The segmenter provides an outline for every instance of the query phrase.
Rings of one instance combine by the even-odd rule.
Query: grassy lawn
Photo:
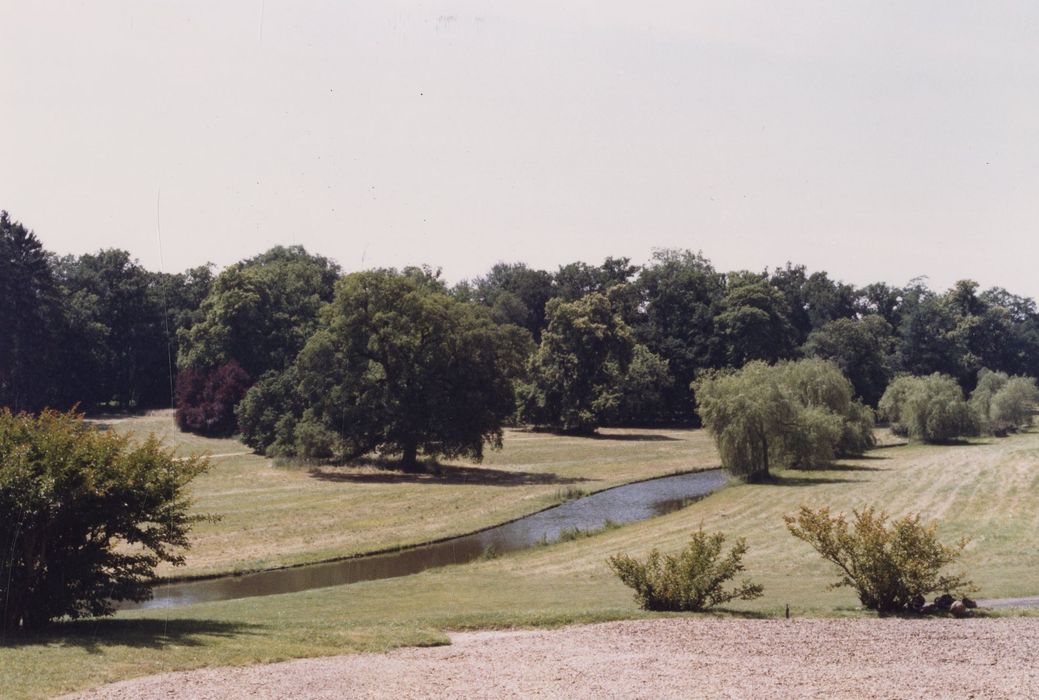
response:
[[[186,567],[161,569],[161,573],[179,577],[280,567],[394,548],[471,532],[549,507],[578,492],[588,493],[631,481],[718,466],[718,457],[712,442],[701,430],[605,430],[595,439],[508,430],[502,451],[488,451],[482,464],[450,462],[441,465],[441,476],[411,475],[371,467],[311,468],[273,465],[271,460],[252,454],[237,440],[214,440],[175,431],[171,412],[108,421],[113,429],[137,435],[156,434],[182,454],[201,453],[214,455],[210,471],[192,483],[196,511],[220,515],[220,521],[196,525]]]
[[[784,472],[774,485],[735,485],[676,513],[592,536],[486,561],[425,572],[414,576],[286,595],[123,614],[114,619],[58,626],[50,635],[0,649],[0,687],[13,698],[45,695],[150,673],[209,665],[237,664],[445,642],[445,630],[476,627],[539,625],[645,616],[604,564],[607,556],[620,552],[643,554],[653,546],[672,551],[682,546],[690,531],[701,525],[747,538],[750,549],[745,562],[750,575],[766,587],[763,599],[734,606],[728,614],[779,615],[788,603],[797,616],[860,615],[854,595],[848,589],[826,590],[835,575],[807,546],[786,533],[780,517],[804,504],[847,509],[873,503],[896,515],[916,511],[940,520],[943,538],[974,537],[961,564],[980,586],[980,598],[1039,594],[1039,433],[1029,433],[1002,440],[979,440],[967,445],[943,447],[907,446],[877,450],[864,459],[843,462],[830,471]],[[590,440],[593,451],[601,444],[623,464],[631,458],[631,442]],[[704,444],[701,434],[687,433],[686,450]]]

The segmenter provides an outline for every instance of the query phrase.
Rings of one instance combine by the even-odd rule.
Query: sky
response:
[[[721,270],[774,268],[790,261],[857,285],[882,280],[896,285],[925,274],[937,290],[965,277],[1039,298],[1036,227],[1039,196],[1039,4],[1028,2],[749,2],[471,1],[376,2],[263,0],[0,2],[0,207],[31,228],[51,251],[80,254],[110,247],[126,248],[148,268],[174,272],[210,261],[222,266],[280,244],[298,244],[338,260],[345,270],[430,263],[451,282],[480,275],[500,260],[550,269],[579,259],[594,264],[611,255],[646,262],[656,247],[700,250]]]

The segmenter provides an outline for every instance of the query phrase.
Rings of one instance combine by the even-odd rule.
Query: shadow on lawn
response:
[[[313,468],[308,472],[312,478],[330,482],[363,483],[410,483],[433,484],[506,486],[545,485],[566,485],[589,481],[584,477],[560,477],[553,473],[541,473],[518,471],[508,471],[486,468],[445,465],[438,465],[428,472],[419,472],[391,471],[375,460],[369,466],[376,466],[380,471],[356,471],[348,467],[333,467]]]
[[[257,634],[263,629],[262,625],[201,619],[174,619],[168,620],[157,618],[129,619],[104,618],[59,623],[39,632],[22,636],[7,635],[0,644],[0,648],[42,645],[55,645],[67,647],[80,647],[91,653],[101,653],[105,647],[114,645],[145,649],[160,649],[169,645],[187,647],[202,646],[213,637],[228,638],[249,634]]]
[[[812,476],[810,472],[800,472],[801,476],[792,476],[788,474],[780,475],[771,475],[769,479],[760,483],[777,486],[794,486],[801,487],[830,484],[851,483],[860,483],[861,480],[840,478],[816,476]]]

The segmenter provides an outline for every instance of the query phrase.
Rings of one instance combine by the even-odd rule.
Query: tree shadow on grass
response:
[[[779,486],[798,486],[800,487],[830,484],[851,483],[861,483],[861,480],[830,477],[812,476],[807,471],[804,476],[792,476],[787,474],[781,475],[772,475],[766,480],[760,481],[761,484]]]
[[[73,647],[80,647],[91,653],[101,653],[106,646],[124,646],[143,649],[161,649],[169,645],[185,647],[203,646],[213,637],[228,638],[250,634],[259,634],[264,626],[247,623],[240,623],[203,619],[178,619],[144,618],[136,619],[102,618],[58,623],[41,631],[21,636],[5,635],[0,647],[22,647],[39,645]]]
[[[592,440],[613,441],[647,442],[670,441],[678,441],[681,439],[674,437],[665,435],[650,433],[630,433],[608,434],[594,433],[587,435],[577,435],[577,437],[585,437]]]
[[[508,471],[489,468],[440,465],[434,467],[433,471],[419,473],[387,469],[375,462],[380,471],[358,471],[349,467],[323,467],[313,468],[308,472],[312,478],[326,482],[381,484],[407,483],[490,486],[567,485],[590,481],[582,477],[561,477],[553,473],[542,473],[518,471]]]

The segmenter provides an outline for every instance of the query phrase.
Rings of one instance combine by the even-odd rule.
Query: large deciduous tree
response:
[[[418,455],[482,459],[485,443],[501,446],[503,424],[514,410],[515,400],[511,379],[518,372],[529,345],[529,334],[517,327],[496,325],[481,308],[455,300],[429,272],[378,270],[348,275],[338,283],[334,300],[325,311],[322,324],[300,353],[287,383],[272,375],[251,391],[242,406],[247,441],[278,443],[279,451],[311,457],[353,458],[374,451],[388,455],[399,455],[404,469],[416,469]],[[303,410],[293,425],[264,415],[258,401],[265,394]],[[251,434],[253,426],[268,437]],[[293,444],[285,445],[290,430]]]

